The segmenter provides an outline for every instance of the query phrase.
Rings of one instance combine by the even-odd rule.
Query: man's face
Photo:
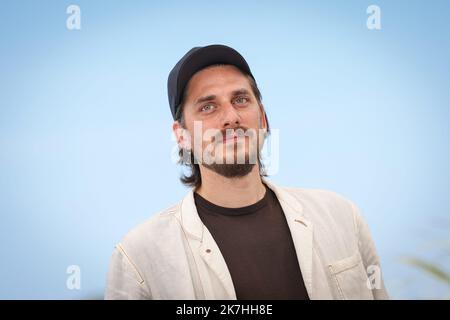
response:
[[[230,177],[242,176],[250,172],[252,167],[257,163],[256,159],[263,142],[259,135],[266,126],[264,114],[253,92],[248,79],[240,70],[233,66],[226,65],[209,67],[198,72],[191,78],[186,89],[186,96],[184,106],[184,115],[185,129],[189,132],[191,139],[191,145],[196,159],[203,165],[222,175]],[[173,129],[178,129],[182,126],[175,121]]]

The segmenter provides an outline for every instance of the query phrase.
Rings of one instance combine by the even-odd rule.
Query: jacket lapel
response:
[[[203,241],[201,243],[199,250],[200,250],[200,254],[204,261],[215,274],[222,284],[230,300],[231,299],[236,299],[236,295],[232,279],[225,261],[223,256],[220,251],[215,241],[209,231],[204,227]]]
[[[195,248],[203,260],[218,278],[222,284],[230,300],[231,299],[236,299],[236,295],[231,276],[223,256],[220,251],[220,250],[208,229],[204,225],[198,215],[193,195],[193,190],[190,190],[182,202],[181,209],[181,222],[186,232],[192,237],[198,241],[199,245]],[[208,293],[208,288],[205,288],[206,299],[215,299],[213,292]],[[202,283],[208,287],[212,285],[209,281],[204,279]]]
[[[288,192],[284,188],[278,187],[264,179],[264,183],[273,190],[277,197],[284,212],[293,241],[303,278],[309,297],[312,298],[312,277],[313,231],[313,223],[305,217],[303,210],[303,205]]]

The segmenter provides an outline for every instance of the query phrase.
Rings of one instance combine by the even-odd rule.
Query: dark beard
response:
[[[216,162],[209,164],[205,162],[202,163],[203,166],[224,177],[229,178],[236,178],[243,177],[249,174],[252,170],[256,163],[253,157],[251,162],[248,153],[245,157],[244,163],[237,163],[237,156],[238,148],[235,144],[234,149],[234,163],[226,163],[225,159],[223,163],[216,163]],[[260,165],[260,158],[259,160],[260,152],[259,147],[257,147],[256,156],[256,160]],[[225,137],[224,133],[221,137]]]
[[[204,162],[203,166],[217,173],[222,176],[229,178],[234,178],[243,177],[250,173],[255,165],[256,164],[243,163],[245,164],[215,164],[217,163],[209,164],[205,164]]]

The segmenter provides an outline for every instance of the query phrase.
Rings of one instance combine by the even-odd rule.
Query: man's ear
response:
[[[179,121],[175,120],[172,126],[172,129],[175,136],[179,148],[189,150],[191,149],[191,140],[189,131],[182,126]]]
[[[268,127],[268,123],[266,114],[264,108],[263,103],[259,104],[261,115],[261,128],[265,130],[267,133]]]

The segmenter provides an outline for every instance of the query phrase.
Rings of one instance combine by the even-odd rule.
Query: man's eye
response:
[[[202,112],[207,112],[213,110],[213,109],[215,106],[211,104],[206,104],[208,105],[204,105],[201,109]]]
[[[240,104],[244,104],[248,103],[249,99],[245,97],[239,97],[235,99],[235,103]]]

